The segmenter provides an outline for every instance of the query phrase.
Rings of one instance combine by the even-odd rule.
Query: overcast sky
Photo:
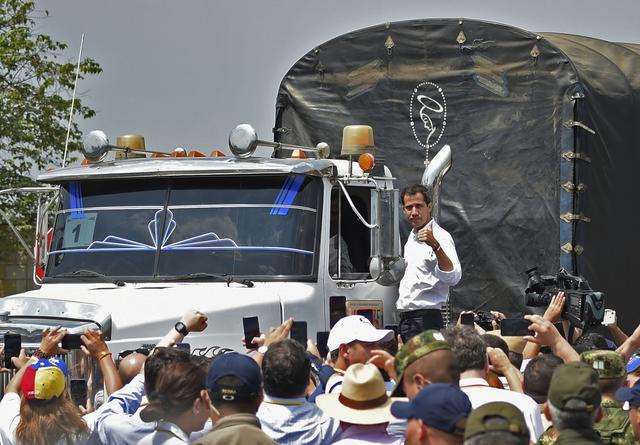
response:
[[[95,118],[80,123],[82,130],[103,129],[114,143],[117,134],[138,133],[145,135],[146,147],[168,151],[178,146],[200,149],[207,153],[216,148],[226,150],[228,132],[238,123],[247,122],[255,126],[261,138],[271,140],[276,96],[281,79],[292,65],[313,47],[347,32],[390,21],[437,17],[472,18],[508,24],[530,31],[549,31],[585,35],[613,41],[640,42],[640,0],[437,0],[406,1],[396,0],[279,0],[186,1],[182,0],[37,0],[38,11],[48,10],[49,16],[38,21],[38,30],[70,45],[65,58],[76,61],[81,35],[85,33],[84,56],[96,59],[102,65],[103,73],[81,82],[78,89],[84,102],[98,112]]]

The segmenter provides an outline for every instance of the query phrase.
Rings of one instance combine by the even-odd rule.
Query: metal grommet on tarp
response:
[[[574,252],[576,255],[580,255],[584,252],[584,248],[580,245],[576,245],[575,247],[570,243],[568,242],[561,246],[561,250],[565,252],[566,253],[570,253]]]
[[[575,221],[583,222],[587,223],[591,222],[591,218],[588,217],[583,214],[564,213],[560,215],[560,218],[565,222],[569,223]]]

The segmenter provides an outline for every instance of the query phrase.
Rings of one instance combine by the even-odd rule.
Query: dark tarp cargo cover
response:
[[[606,292],[606,307],[617,309],[619,320],[629,328],[636,325],[640,306],[631,278],[640,272],[635,179],[639,155],[637,137],[640,130],[640,45],[613,43],[587,37],[553,33],[534,33],[504,25],[464,19],[425,19],[379,25],[340,36],[309,51],[288,71],[281,84],[276,105],[275,141],[312,146],[323,140],[339,153],[343,126],[362,123],[373,127],[378,158],[383,158],[402,186],[421,180],[426,155],[431,159],[445,143],[451,145],[454,162],[442,185],[439,222],[453,234],[463,266],[463,281],[450,292],[454,309],[500,309],[513,316],[526,310],[522,296],[526,281],[524,270],[537,265],[543,274],[554,274],[562,267],[589,280],[592,288]],[[278,156],[289,155],[282,149]]]

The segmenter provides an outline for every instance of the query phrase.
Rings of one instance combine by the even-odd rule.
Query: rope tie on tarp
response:
[[[581,122],[572,120],[569,120],[564,123],[565,127],[569,128],[578,127],[583,129],[593,135],[597,134],[596,133],[595,130],[592,129],[585,124]]]

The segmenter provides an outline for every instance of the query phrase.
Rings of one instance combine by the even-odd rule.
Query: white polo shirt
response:
[[[399,287],[399,297],[396,304],[398,311],[404,311],[422,309],[440,309],[447,300],[450,287],[455,285],[460,281],[462,274],[461,266],[457,254],[454,242],[450,234],[432,219],[425,227],[432,227],[434,236],[452,263],[454,269],[447,272],[440,270],[435,252],[427,243],[418,240],[417,229],[412,230],[404,247],[404,258],[407,266]]]
[[[523,413],[527,426],[529,429],[531,441],[535,444],[544,431],[542,420],[538,404],[530,397],[522,393],[491,387],[486,380],[479,378],[464,378],[460,380],[460,388],[469,398],[473,408],[476,408],[490,402],[507,402],[517,407]]]

